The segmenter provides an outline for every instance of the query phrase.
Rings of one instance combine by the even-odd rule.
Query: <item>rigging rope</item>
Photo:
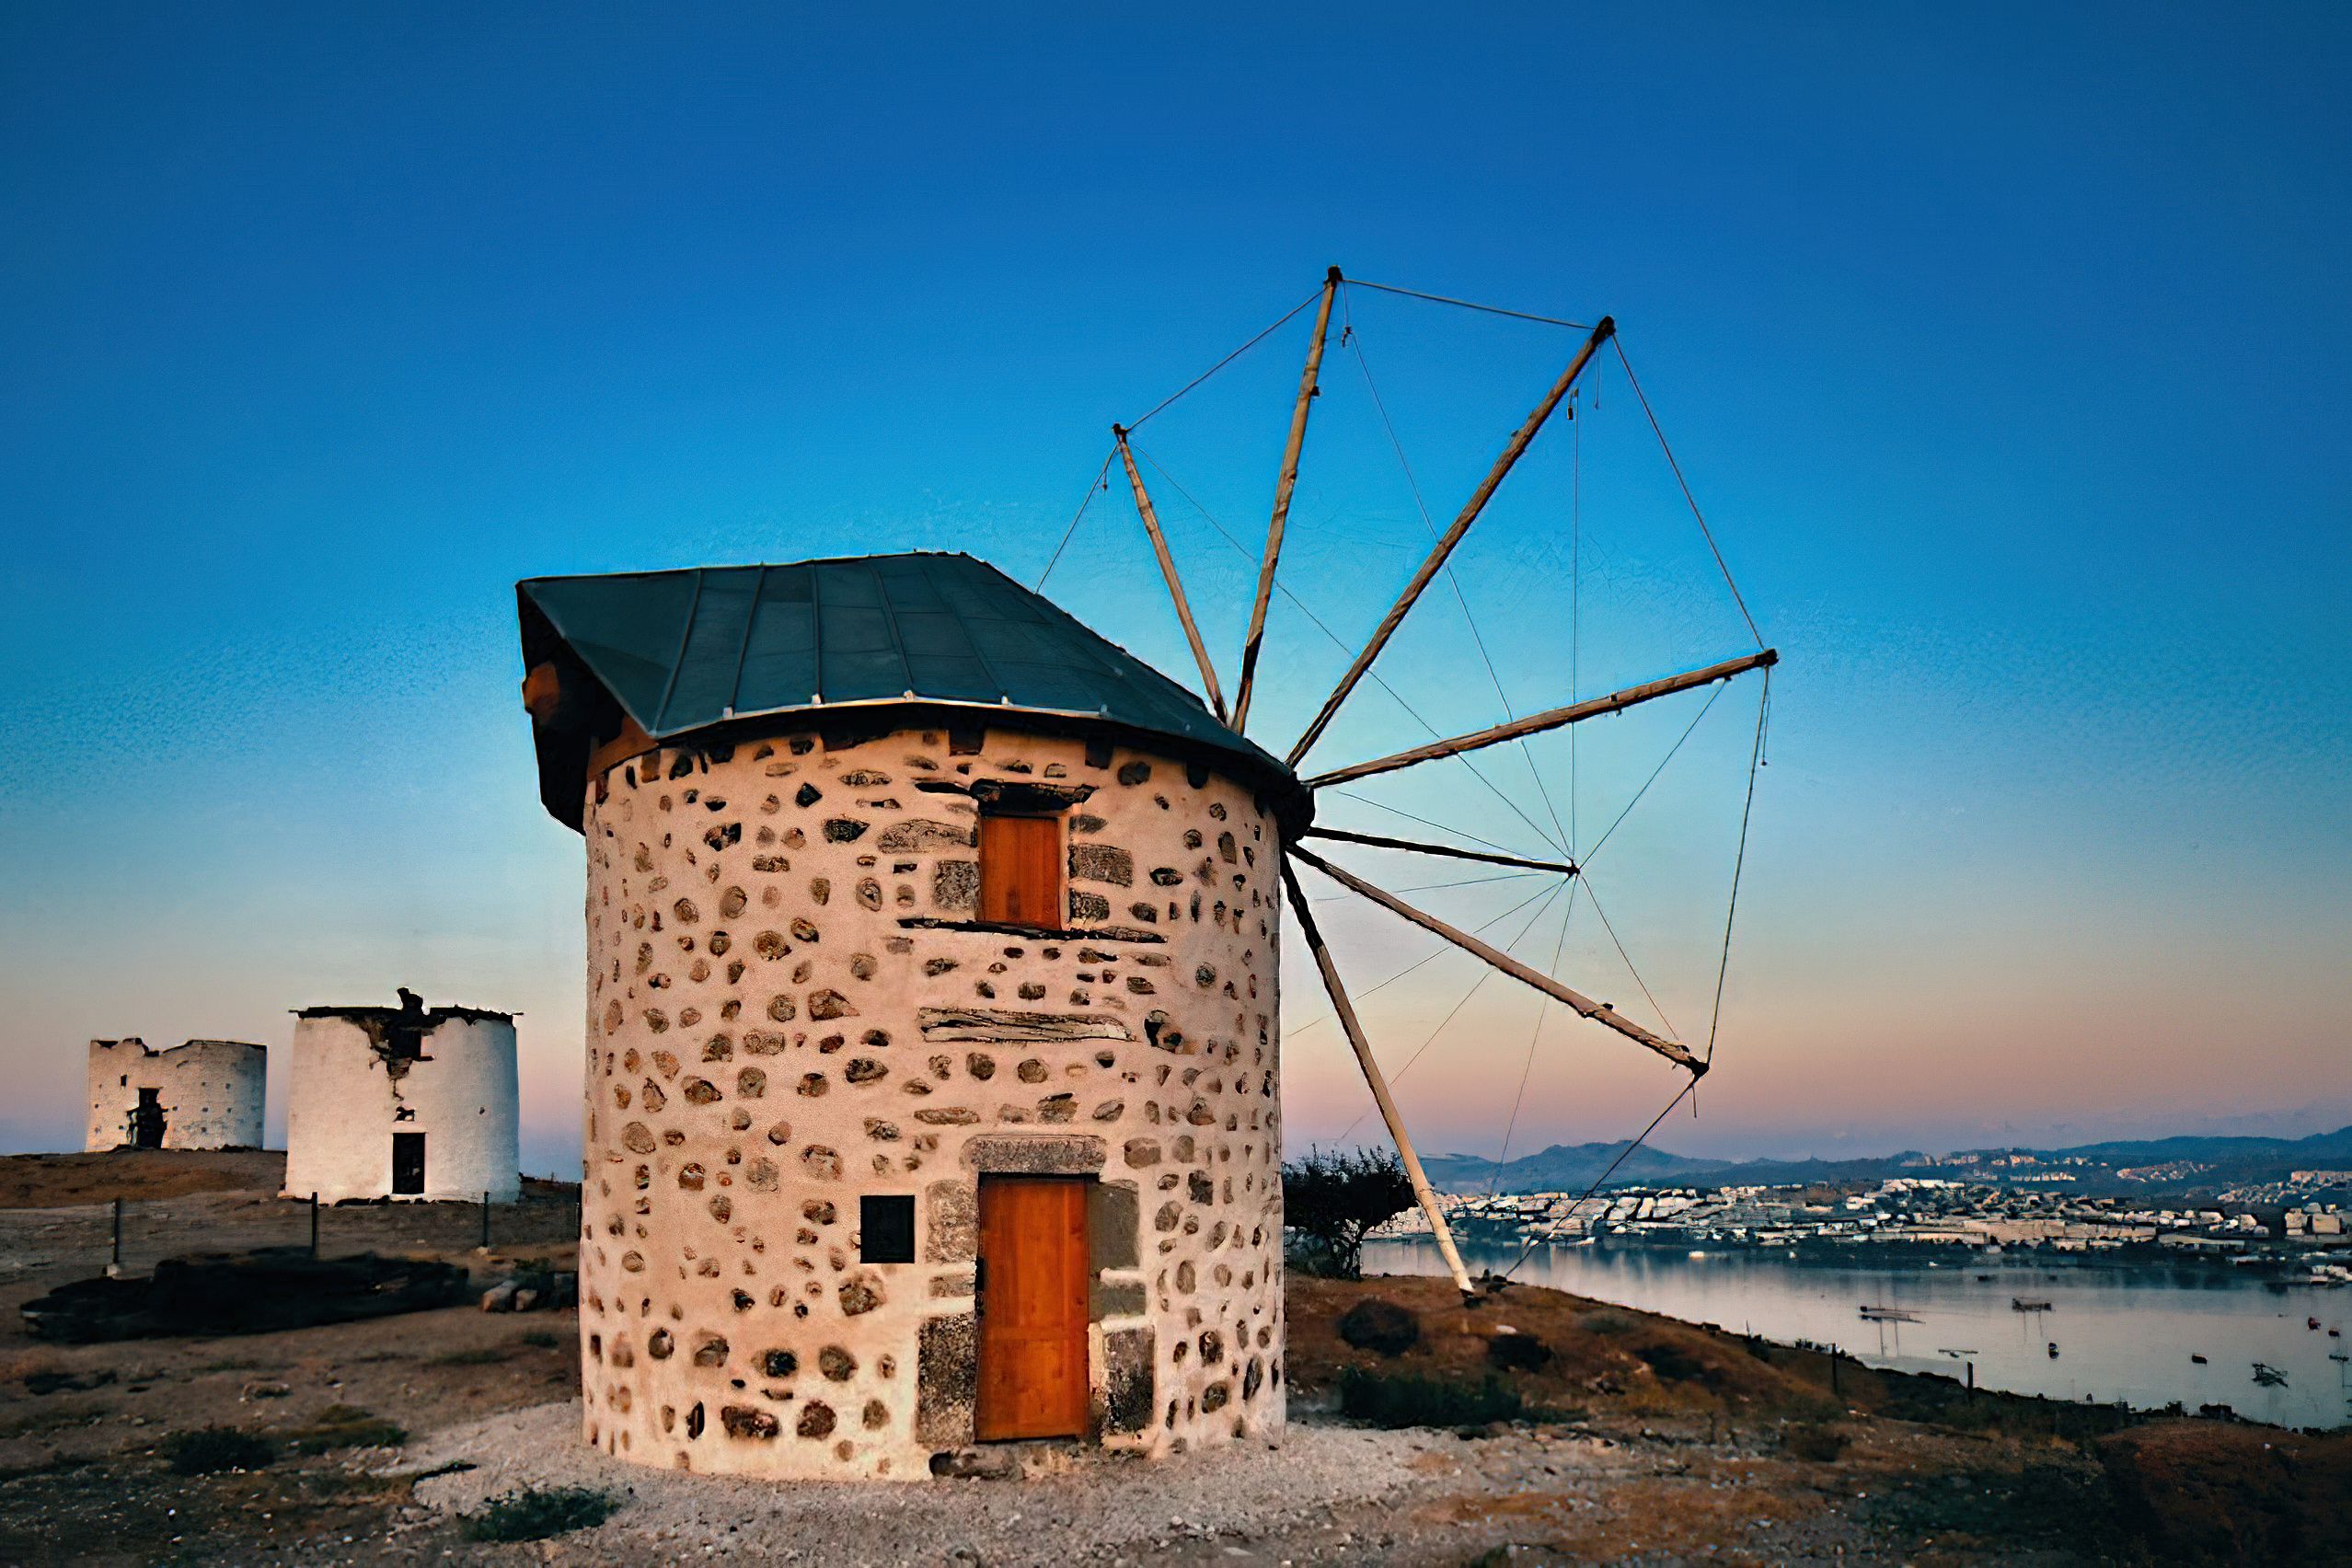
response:
[[[1590,859],[1605,844],[1654,783],[1727,686],[1727,682],[1718,682],[1711,687],[1707,701],[1644,782],[1579,864],[1588,864]]]
[[[1131,433],[1140,426],[1205,382],[1275,331],[1321,296],[1322,289],[1320,285],[1317,290],[1260,332],[1146,413],[1124,427]]]
[[[1130,449],[1143,457],[1235,550],[1248,559],[1257,559],[1162,466],[1130,442]],[[1555,841],[1464,755],[1453,754],[1481,783],[1536,834],[1537,837],[1566,858],[1568,849]],[[1275,588],[1344,654],[1353,651],[1277,577]],[[1435,740],[1446,737],[1376,672],[1367,672],[1369,677]]]
[[[1470,987],[1389,1080],[1392,1091],[1426,1051],[1488,980],[1499,972],[1490,967],[1485,968]],[[1551,898],[1558,895],[1559,884],[1554,884],[1545,901],[1512,938],[1506,947],[1516,946],[1543,916]],[[1338,1137],[1343,1139],[1349,1136],[1372,1110],[1361,1110]]]
[[[1570,1205],[1568,1217],[1573,1217],[1632,1152],[1643,1146],[1650,1135],[1678,1104],[1695,1090],[1698,1079],[1693,1078],[1687,1080],[1678,1091],[1637,1136],[1627,1145],[1577,1200]],[[1518,1255],[1500,1277],[1508,1280],[1532,1252],[1537,1243],[1531,1234],[1523,1244]]]
[[[1547,995],[1537,1014],[1520,1078],[1500,1148],[1491,1175],[1488,1196],[1493,1197],[1503,1166],[1506,1162],[1517,1116],[1520,1113],[1543,1026],[1551,1015],[1552,999]],[[1553,959],[1547,973],[1556,978],[1564,949],[1565,939],[1574,912],[1577,884],[1572,881]]]
[[[1372,375],[1353,323],[1351,306],[1343,334],[1343,343],[1353,351],[1372,401],[1397,457],[1420,515],[1433,542],[1440,539],[1408,459]],[[1443,570],[1504,710],[1506,722],[1517,717],[1449,559]],[[1552,820],[1556,843],[1564,840],[1563,850],[1573,860],[1574,849],[1525,736],[1516,743]]]
[[[1752,810],[1757,774],[1762,763],[1769,714],[1770,669],[1767,666],[1759,698],[1758,724],[1748,777],[1740,833],[1727,907],[1725,928],[1704,1060],[1711,1066],[1719,1027],[1733,934],[1733,928]]]
[[[1531,877],[1556,874],[1539,870],[1525,870],[1431,884],[1418,884],[1389,890],[1399,894],[1412,892],[1441,890],[1515,880],[1525,880]],[[1359,896],[1351,893],[1343,893],[1309,900],[1316,905],[1353,899]]]
[[[1449,944],[1441,943],[1421,958],[1372,986],[1352,994],[1358,1001],[1376,994],[1447,952],[1457,951]],[[1473,934],[1482,934],[1515,913],[1557,889],[1542,889],[1473,928]],[[1295,1036],[1321,1024],[1332,1021],[1335,1014],[1324,1013],[1286,1034]]]
[[[1585,882],[1587,896],[1626,966],[1659,1020],[1667,1036],[1678,1041],[1681,1035],[1671,1023],[1634,965],[1621,941],[1618,938],[1588,879],[1578,879]]]
[[[1764,646],[1760,632],[1741,594],[1653,410],[1622,348],[1621,335],[1613,335],[1611,341],[1644,413],[1733,597],[1758,648]]]
[[[1107,489],[1107,476],[1110,466],[1116,456],[1116,445],[1106,456],[1053,555],[1032,587],[1032,592],[1041,592],[1046,580],[1057,564],[1096,494]]]
[[[1349,278],[1344,280],[1346,284],[1484,313],[1585,331],[1591,330],[1591,324],[1505,308],[1424,292]]]

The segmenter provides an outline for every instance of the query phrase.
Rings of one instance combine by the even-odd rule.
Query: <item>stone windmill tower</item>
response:
[[[1773,665],[1759,636],[1752,652],[1308,777],[1299,767],[1614,329],[1530,317],[1583,334],[1569,363],[1516,432],[1284,758],[1245,738],[1266,617],[1341,274],[1289,313],[1316,309],[1229,708],[1124,426],[1093,488],[1119,463],[1202,678],[1197,697],[981,561],[959,555],[890,555],[790,564],[525,581],[517,592],[544,804],[586,839],[589,982],[581,1287],[587,1435],[605,1451],[650,1464],[782,1477],[926,1475],[974,1441],[1076,1437],[1154,1455],[1279,1427],[1285,1412],[1277,959],[1282,914],[1294,917],[1458,1286],[1473,1289],[1298,880],[1302,867],[1501,970],[1698,1079],[1704,1056],[1304,847],[1302,837],[1580,879],[1569,848],[1536,858],[1315,825],[1315,791],[1495,747]]]

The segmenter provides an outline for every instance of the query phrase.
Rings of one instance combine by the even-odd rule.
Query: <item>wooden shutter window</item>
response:
[[[984,813],[980,820],[980,919],[986,921],[1059,929],[1065,924],[1063,878],[1063,820],[1057,815],[999,815]]]

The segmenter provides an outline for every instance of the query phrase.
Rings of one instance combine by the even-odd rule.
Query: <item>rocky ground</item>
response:
[[[1290,1296],[1292,1425],[1280,1443],[1200,1453],[1156,1466],[1033,1451],[1027,1480],[778,1487],[645,1470],[604,1460],[577,1441],[572,1316],[450,1309],[268,1335],[59,1347],[26,1339],[16,1309],[26,1298],[105,1261],[104,1211],[70,1207],[110,1198],[104,1157],[74,1157],[65,1201],[35,1171],[0,1169],[0,1563],[670,1562],[721,1557],[813,1563],[1479,1563],[2352,1562],[2352,1439],[2203,1421],[2147,1421],[1888,1374],[1538,1289],[1516,1286],[1469,1311],[1439,1280],[1294,1281]],[[510,1239],[482,1254],[469,1210],[333,1210],[347,1242],[467,1262],[482,1283],[560,1252],[571,1221],[566,1193],[547,1188],[500,1221]],[[167,1231],[282,1240],[301,1209],[267,1196],[271,1171],[203,1168],[269,1157],[134,1156],[118,1168],[121,1187],[176,1211]],[[498,1496],[578,1487],[614,1506],[602,1524],[519,1544],[474,1540],[467,1528]],[[1381,1430],[1339,1413],[1343,1381],[1354,1401],[1386,1398],[1402,1412],[1469,1389],[1519,1402],[1516,1417]],[[264,1439],[255,1468],[179,1475],[169,1458],[182,1435],[222,1427]],[[1402,1309],[1417,1332],[1410,1347],[1350,1344],[1339,1325],[1373,1297]]]

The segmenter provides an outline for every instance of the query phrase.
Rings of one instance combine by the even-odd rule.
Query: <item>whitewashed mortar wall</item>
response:
[[[653,1465],[779,1477],[925,1477],[933,1456],[971,1442],[976,1181],[983,1170],[1093,1173],[1090,1354],[1098,1439],[1153,1455],[1279,1428],[1284,1419],[1276,972],[1278,849],[1274,821],[1231,779],[1143,752],[992,729],[980,755],[959,755],[942,732],[916,731],[833,748],[811,736],[647,755],[590,783],[585,818],[590,973],[582,1284],[586,1435],[609,1452]],[[1091,790],[1070,812],[1071,931],[1052,939],[952,927],[976,917],[975,788],[994,783]],[[917,1262],[860,1264],[858,1198],[866,1192],[916,1196]],[[1021,1014],[1083,1017],[1078,1025],[1028,1024]]]
[[[159,1051],[150,1050],[137,1038],[90,1041],[88,1055],[88,1113],[85,1149],[109,1150],[133,1143],[133,1119],[142,1089],[155,1088],[166,1118],[163,1147],[174,1149],[259,1148],[262,1142],[267,1055],[264,1047],[248,1043],[198,1040]]]
[[[421,1060],[388,1062],[368,1030],[353,1018],[329,1015],[296,1019],[289,1070],[285,1194],[300,1198],[317,1193],[321,1202],[391,1196],[393,1133],[426,1134],[426,1190],[420,1200],[512,1201],[520,1195],[516,1035],[509,1018],[436,1014],[437,1020],[424,1036]],[[352,1009],[355,1016],[390,1009]]]

